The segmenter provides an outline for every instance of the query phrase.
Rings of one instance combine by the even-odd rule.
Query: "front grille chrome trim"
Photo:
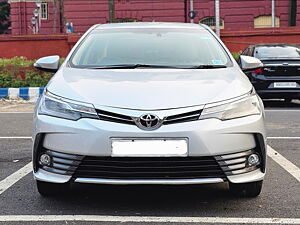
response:
[[[163,124],[165,125],[179,123],[186,122],[197,121],[199,118],[201,114],[202,110],[198,110],[196,111],[189,112],[181,114],[180,114],[169,116],[165,118],[164,117]]]
[[[149,180],[137,179],[139,180],[131,179],[109,179],[89,178],[76,178],[75,181],[77,183],[83,183],[104,184],[125,185],[135,185],[142,184],[149,185],[153,184],[160,185],[176,185],[197,184],[204,184],[221,183],[225,181],[221,178],[211,178],[191,179],[153,179]]]
[[[142,128],[139,121],[141,116],[145,114],[151,114],[155,115],[159,112],[159,115],[157,115],[159,119],[159,124],[155,129],[159,128],[162,125],[167,125],[187,122],[196,121],[198,120],[201,114],[202,110],[203,107],[199,108],[191,107],[191,108],[172,110],[167,110],[162,112],[164,113],[158,111],[158,112],[152,113],[152,111],[146,112],[148,111],[142,112],[133,111],[119,112],[118,113],[111,111],[107,111],[100,109],[96,109],[98,116],[100,120],[110,122],[131,125],[135,125],[139,127],[140,128]]]

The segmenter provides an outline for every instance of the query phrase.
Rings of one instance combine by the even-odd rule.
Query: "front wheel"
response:
[[[36,180],[37,187],[39,194],[45,197],[62,195],[67,194],[70,189],[70,183],[61,183],[63,184],[45,182]]]
[[[243,183],[239,184],[229,183],[229,188],[231,193],[236,196],[239,197],[257,197],[261,192],[263,184],[263,181],[257,181],[255,182],[247,183]]]

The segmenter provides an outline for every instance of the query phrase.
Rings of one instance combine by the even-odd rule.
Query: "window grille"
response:
[[[213,29],[215,29],[215,25],[216,25],[215,21],[215,17],[207,17],[202,19],[198,22],[204,24],[208,26]],[[224,21],[221,17],[220,20],[220,29],[224,29]]]
[[[254,28],[263,28],[272,27],[272,16],[270,15],[261,15],[263,16],[259,16],[254,19]],[[280,27],[280,20],[278,16],[276,16],[275,19],[275,27]]]
[[[42,20],[48,20],[48,3],[42,3],[41,6],[40,11],[40,15]]]

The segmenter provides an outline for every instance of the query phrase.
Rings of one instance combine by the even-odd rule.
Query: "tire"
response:
[[[68,193],[70,189],[70,183],[64,183],[60,184],[54,183],[45,182],[36,180],[36,183],[39,194],[45,197],[53,196],[57,196],[64,195]]]
[[[234,196],[239,197],[251,197],[249,198],[257,197],[261,192],[263,184],[263,181],[256,181],[258,182],[245,183],[239,184],[229,183],[229,187],[230,191]]]

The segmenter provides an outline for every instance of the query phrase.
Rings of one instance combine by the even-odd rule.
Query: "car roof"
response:
[[[260,44],[250,46],[252,47],[256,47],[254,48],[261,47],[289,47],[287,46],[294,47],[298,47],[299,49],[299,45],[294,44],[280,43],[268,43],[266,44]]]
[[[104,24],[100,24],[97,26],[96,26],[95,30],[106,29],[113,29],[132,28],[172,28],[191,29],[201,29],[205,30],[206,29],[205,26],[204,26],[200,24],[188,23],[184,23],[164,22],[129,22],[127,23],[114,23]]]

